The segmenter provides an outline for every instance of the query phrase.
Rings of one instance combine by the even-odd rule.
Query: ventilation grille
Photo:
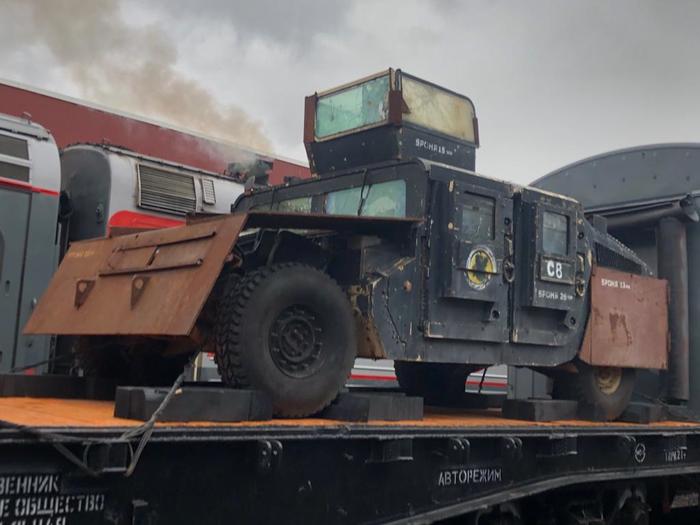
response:
[[[213,180],[204,178],[201,180],[203,203],[212,205],[216,203],[215,189]]]
[[[598,265],[605,267],[611,268],[630,273],[638,274],[642,274],[642,266],[633,260],[629,259],[622,255],[599,243],[596,243],[596,261]]]
[[[196,211],[196,196],[193,177],[186,175],[164,171],[139,164],[139,206],[143,208],[183,215],[187,213]]]

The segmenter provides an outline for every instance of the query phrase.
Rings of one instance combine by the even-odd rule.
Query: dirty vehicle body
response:
[[[478,130],[471,100],[396,70],[391,70],[306,99],[304,136],[311,166],[317,178],[280,187],[250,190],[232,206],[232,215],[193,221],[184,227],[74,244],[29,323],[28,332],[85,335],[97,354],[109,347],[137,349],[145,341],[159,345],[167,355],[207,349],[215,351],[223,380],[233,385],[260,388],[270,393],[278,415],[312,414],[331,402],[347,377],[355,357],[394,359],[399,382],[406,391],[433,399],[464,391],[464,380],[472,370],[498,363],[536,368],[555,378],[555,393],[599,406],[609,420],[618,416],[629,401],[634,383],[634,368],[663,369],[667,368],[667,283],[651,277],[649,269],[631,250],[585,220],[580,204],[566,197],[484,177],[473,172]]]

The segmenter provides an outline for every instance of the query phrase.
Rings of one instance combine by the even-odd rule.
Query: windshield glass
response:
[[[324,138],[344,132],[361,128],[387,120],[388,111],[389,75],[387,74],[348,88],[338,92],[318,97],[316,111],[315,132],[316,138]]]
[[[364,186],[364,201],[362,205],[361,216],[406,217],[406,184],[404,180],[395,180]],[[361,187],[357,187],[328,193],[326,198],[324,211],[329,214],[348,215],[357,215],[361,200]]]
[[[404,75],[401,77],[402,95],[408,110],[403,112],[403,120],[409,122],[432,129],[468,142],[475,142],[474,115],[474,106],[469,100],[438,87]]]

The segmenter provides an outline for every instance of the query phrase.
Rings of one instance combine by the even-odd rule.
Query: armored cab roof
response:
[[[395,69],[388,70],[306,97],[304,139],[312,171],[322,176],[349,168],[355,168],[383,161],[421,158],[471,170],[475,167],[474,154],[479,142],[477,119],[472,101],[467,97]]]

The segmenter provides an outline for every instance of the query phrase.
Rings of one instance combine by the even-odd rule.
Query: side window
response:
[[[307,197],[303,197],[281,201],[278,204],[276,208],[278,211],[294,213],[310,213],[311,209],[312,200],[311,195]]]
[[[360,195],[361,187],[353,188],[331,192],[326,197],[324,213],[336,215],[356,215],[359,207],[360,199]]]
[[[0,161],[0,177],[17,180],[24,182],[29,182],[29,178],[30,170],[28,166],[18,165]]]
[[[390,217],[406,217],[406,180],[399,179],[375,184],[365,188],[362,205],[361,216]],[[333,214],[357,215],[361,200],[361,188],[359,187],[329,193],[326,198],[324,213]]]
[[[17,180],[24,182],[29,182],[30,170],[25,161],[29,159],[28,142],[25,140],[18,138],[0,134],[0,155],[20,159],[17,164],[11,161],[0,161],[0,177]]]
[[[28,145],[27,141],[22,139],[0,134],[0,154],[27,160],[29,159]]]
[[[568,254],[568,217],[558,213],[544,211],[542,216],[543,220],[542,242],[543,252],[547,254],[565,256]]]
[[[494,199],[487,197],[470,194],[468,202],[462,207],[462,214],[461,235],[465,240],[476,241],[494,240],[495,203]]]
[[[388,74],[379,77],[331,94],[320,96],[317,101],[315,127],[316,138],[320,139],[382,122],[388,118],[388,99],[390,78]]]

